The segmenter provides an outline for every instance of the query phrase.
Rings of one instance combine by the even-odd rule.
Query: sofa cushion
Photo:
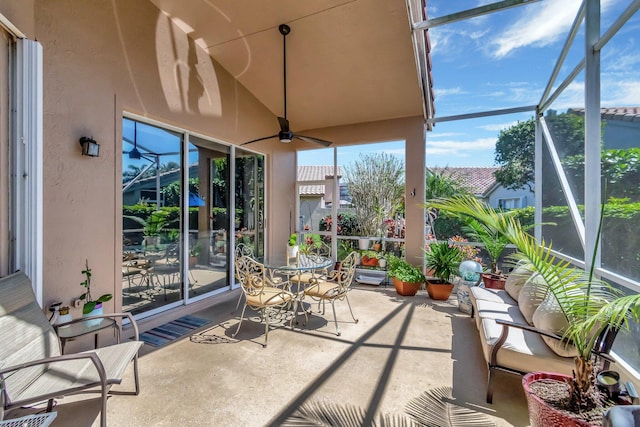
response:
[[[518,304],[517,300],[513,299],[505,290],[499,289],[490,289],[478,286],[474,286],[470,288],[470,294],[472,303],[476,300],[483,300],[488,301],[499,302],[512,305],[516,305]]]
[[[517,305],[508,304],[499,302],[483,300],[477,300],[475,305],[476,313],[476,325],[480,331],[481,329],[481,322],[483,318],[498,319],[526,324],[526,321],[522,315]]]
[[[529,278],[521,288],[518,298],[518,305],[522,313],[528,324],[533,325],[533,315],[535,311],[545,298],[547,289],[547,285],[544,279],[537,272]]]
[[[543,371],[564,373],[570,375],[575,367],[573,358],[559,356],[550,349],[538,334],[520,329],[510,328],[508,336],[506,341],[497,353],[497,366],[511,369],[521,372]],[[494,345],[502,333],[502,325],[498,325],[494,319],[484,318],[481,322],[481,338],[484,356],[487,361],[491,361],[491,354]]]
[[[514,269],[508,276],[505,283],[505,290],[513,299],[517,301],[521,290],[526,281],[531,277],[534,272],[528,264],[529,263],[519,262]]]
[[[533,315],[533,323],[535,327],[562,336],[568,327],[568,322],[559,305],[557,300],[553,294],[549,292],[545,299],[537,308]],[[553,351],[560,356],[565,357],[573,357],[578,355],[576,348],[572,345],[562,341],[554,339],[550,337],[542,336],[543,339],[550,348]]]

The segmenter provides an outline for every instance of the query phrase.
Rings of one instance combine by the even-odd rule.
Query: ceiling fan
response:
[[[287,118],[287,103],[286,80],[286,37],[290,32],[291,30],[289,26],[285,24],[281,24],[279,27],[279,31],[283,36],[283,60],[284,64],[283,71],[284,95],[284,117],[277,117],[280,128],[279,133],[265,137],[260,138],[249,141],[240,145],[245,145],[259,141],[277,137],[283,143],[290,143],[295,138],[303,141],[320,144],[326,147],[330,146],[332,142],[317,138],[298,134],[292,132],[289,127],[289,122]]]

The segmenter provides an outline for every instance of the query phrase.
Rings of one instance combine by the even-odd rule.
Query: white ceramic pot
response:
[[[297,257],[299,249],[299,246],[297,245],[293,245],[295,246],[287,246],[287,254],[288,258],[293,258]]]
[[[360,251],[361,250],[368,250],[369,248],[369,239],[365,238],[360,238],[362,239],[358,239],[358,243]]]
[[[82,317],[89,317],[93,316],[102,315],[103,313],[103,307],[101,303],[100,303],[95,306],[94,310],[89,313],[85,314],[84,315],[84,312]],[[89,326],[99,325],[102,320],[103,319],[94,319],[90,320],[87,320],[86,323]]]
[[[378,266],[381,268],[385,268],[386,266],[386,259],[384,258],[380,258],[378,261]]]

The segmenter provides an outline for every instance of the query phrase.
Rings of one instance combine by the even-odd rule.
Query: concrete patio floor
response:
[[[438,387],[452,387],[453,403],[487,416],[498,426],[529,426],[526,404],[519,375],[498,374],[493,405],[485,404],[487,370],[483,360],[476,328],[469,316],[458,311],[454,293],[449,301],[440,302],[429,299],[423,290],[414,297],[399,297],[394,289],[362,285],[354,288],[349,296],[358,324],[352,322],[346,302],[336,302],[342,336],[336,336],[330,305],[324,318],[315,311],[308,324],[293,329],[283,326],[270,331],[268,348],[262,348],[264,326],[253,319],[245,322],[235,339],[231,337],[239,320],[240,310],[231,315],[238,296],[238,291],[217,298],[216,303],[193,314],[212,321],[191,335],[158,349],[145,344],[140,360],[141,392],[139,396],[113,396],[108,399],[108,426],[279,426],[302,405],[317,402],[325,406],[334,404],[361,408],[370,420],[375,414],[404,413],[407,403],[423,393]],[[58,415],[52,426],[99,426],[99,400],[90,396],[59,399],[55,409]],[[131,368],[123,384],[113,389],[132,389],[133,376]],[[142,330],[156,326],[152,319],[141,324]]]

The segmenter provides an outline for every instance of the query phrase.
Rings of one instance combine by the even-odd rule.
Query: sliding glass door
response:
[[[233,244],[242,242],[251,246],[257,256],[263,256],[264,249],[264,156],[229,146],[167,126],[155,125],[125,117],[123,121],[122,182],[123,223],[122,300],[123,310],[145,316],[231,289],[232,268],[230,255]]]

